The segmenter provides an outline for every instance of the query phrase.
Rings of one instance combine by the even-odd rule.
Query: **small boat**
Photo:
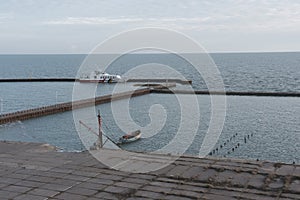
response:
[[[132,142],[137,140],[140,139],[141,135],[141,131],[139,130],[137,130],[128,134],[123,135],[120,139],[119,137],[119,144],[122,144]]]
[[[93,73],[87,74],[82,74],[79,79],[80,82],[85,82],[102,83],[114,83],[119,82],[123,79],[122,78],[120,75],[112,75],[105,72],[95,71],[91,72]]]

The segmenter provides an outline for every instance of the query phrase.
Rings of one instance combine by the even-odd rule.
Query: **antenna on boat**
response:
[[[100,113],[100,110],[98,110],[98,116],[97,114],[98,120],[98,126],[99,130],[98,134],[99,142],[99,147],[102,148],[103,147],[102,134],[102,121]]]

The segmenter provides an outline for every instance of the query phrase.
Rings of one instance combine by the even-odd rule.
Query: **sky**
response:
[[[265,52],[300,51],[300,0],[294,0],[185,0],[65,0],[0,0],[0,54],[19,54],[42,53],[60,54],[65,53],[88,53],[96,46],[108,38],[121,32],[136,28],[151,27],[167,28],[181,32],[194,39],[209,52]]]

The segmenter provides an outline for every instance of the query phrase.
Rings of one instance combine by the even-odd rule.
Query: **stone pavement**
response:
[[[235,160],[210,158],[201,159],[194,157],[181,157],[169,165],[159,170],[146,173],[139,173],[127,172],[111,169],[102,164],[87,152],[77,153],[58,152],[50,145],[30,143],[0,142],[0,199],[32,200],[47,199],[69,199],[73,200],[80,199],[124,199],[128,200],[143,199],[169,199],[173,200],[182,199],[247,199],[251,200],[264,199],[300,199],[300,165],[296,165],[258,161]],[[124,155],[120,150],[109,150],[105,149],[102,153],[107,161],[117,169],[134,170],[139,172],[143,169],[152,169],[148,166],[156,167],[160,164],[167,163],[171,156],[165,155],[140,154],[133,156],[129,154]]]

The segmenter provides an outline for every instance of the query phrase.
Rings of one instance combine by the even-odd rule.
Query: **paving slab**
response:
[[[210,157],[206,158],[199,158],[191,156],[176,157],[171,155],[125,152],[120,150],[102,149],[91,154],[87,152],[74,153],[70,152],[57,152],[55,147],[46,144],[13,142],[0,142],[0,199],[50,199],[56,200],[63,199],[89,199],[93,200],[98,199],[134,200],[143,199],[222,199],[300,199],[300,166],[296,164],[275,163],[266,161],[254,161],[234,159],[223,159]],[[95,154],[98,159],[105,159],[103,163],[94,158]]]

